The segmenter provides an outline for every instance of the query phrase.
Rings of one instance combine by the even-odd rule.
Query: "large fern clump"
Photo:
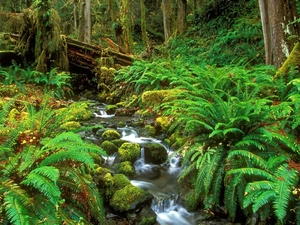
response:
[[[85,172],[85,168],[94,169],[94,161],[91,153],[99,155],[107,155],[100,147],[93,144],[85,143],[77,134],[70,132],[66,132],[58,135],[52,139],[43,140],[41,146],[30,145],[25,147],[20,151],[1,146],[1,173],[0,198],[2,203],[0,210],[2,222],[9,221],[13,224],[63,224],[61,223],[73,224],[79,221],[89,225],[92,218],[98,221],[103,221],[104,215],[102,201],[100,194],[97,190],[92,180]]]
[[[7,100],[1,107],[0,118],[0,169],[0,199],[1,203],[0,212],[0,223],[23,224],[75,224],[79,223],[90,224],[94,221],[102,222],[104,217],[101,197],[91,176],[95,163],[94,156],[105,156],[106,152],[96,145],[83,141],[79,135],[73,132],[63,132],[61,125],[67,122],[87,118],[83,117],[84,103],[72,103],[61,106],[54,105],[58,103],[51,98],[44,95],[44,101],[35,106],[19,100],[18,96]]]
[[[295,207],[295,202],[300,201],[291,194],[297,185],[298,179],[298,172],[289,168],[288,160],[292,157],[299,158],[300,148],[295,135],[299,126],[294,116],[299,116],[299,92],[297,80],[293,80],[288,84],[290,89],[287,100],[277,103],[278,96],[276,89],[276,84],[273,79],[274,71],[266,67],[259,68],[251,70],[237,67],[233,68],[197,67],[199,66],[189,67],[190,75],[170,83],[179,90],[177,94],[161,105],[165,114],[172,122],[169,131],[171,133],[180,130],[182,136],[188,137],[189,141],[179,150],[183,155],[184,171],[178,181],[183,182],[189,178],[194,188],[198,201],[209,211],[224,207],[224,213],[227,213],[232,220],[236,218],[238,210],[242,210],[246,216],[258,212],[259,206],[267,208],[262,202],[269,206],[274,205],[259,216],[262,220],[267,219],[265,215],[274,216],[281,222],[287,221],[287,212]],[[254,200],[250,201],[254,195],[264,197],[265,188],[255,190],[251,184],[256,181],[260,183],[259,176],[269,182],[270,189],[274,187],[272,198],[262,199],[259,203]],[[255,164],[260,157],[263,163],[270,157],[275,157],[279,154],[285,155],[284,160],[275,160],[271,170],[266,167],[257,168],[264,163]],[[284,186],[277,180],[285,173],[287,177],[285,191],[278,190]],[[253,204],[253,208],[248,207]]]

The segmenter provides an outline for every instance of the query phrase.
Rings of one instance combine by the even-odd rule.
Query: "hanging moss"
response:
[[[289,72],[292,67],[298,68],[300,65],[300,43],[298,42],[297,42],[294,47],[291,53],[284,63],[278,71],[276,75],[276,77],[282,76],[286,76]]]
[[[18,20],[20,37],[15,50],[22,55],[26,62],[35,62],[36,70],[44,73],[48,72],[52,68],[58,68],[61,70],[68,70],[69,64],[67,53],[67,45],[65,37],[61,35],[60,26],[60,18],[58,12],[51,8],[51,0],[40,0],[35,3],[35,8],[31,8],[25,9]]]

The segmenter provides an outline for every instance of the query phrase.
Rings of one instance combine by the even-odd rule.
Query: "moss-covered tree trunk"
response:
[[[60,33],[60,29],[59,25],[60,21],[60,18],[57,12],[51,8],[51,0],[39,0],[37,4],[36,34],[35,35],[35,49],[34,53],[36,61],[36,70],[44,73],[48,71],[52,68],[57,67],[62,70],[67,70],[69,65],[68,61],[67,52],[67,47],[65,39],[63,39]]]
[[[121,0],[120,17],[121,17],[122,31],[123,34],[125,51],[128,53],[132,53],[133,39],[132,32],[132,28],[130,4],[129,0]]]
[[[145,3],[144,1],[146,0],[140,0],[141,19],[141,25],[142,39],[146,48],[147,52],[151,51],[150,50],[149,46],[147,33],[146,26],[146,12]]]

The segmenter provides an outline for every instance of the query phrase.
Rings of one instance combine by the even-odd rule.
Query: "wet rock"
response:
[[[122,144],[118,150],[118,154],[119,156],[120,162],[129,161],[132,163],[134,163],[137,158],[139,157],[140,153],[140,146],[136,143],[126,143],[126,142]]]
[[[144,144],[145,158],[145,163],[161,164],[165,162],[166,162],[167,158],[168,158],[168,154],[165,148],[165,147],[160,144],[156,143],[146,143],[148,144]]]
[[[117,212],[132,212],[136,211],[145,205],[149,205],[154,197],[151,194],[147,192],[142,189],[132,185],[133,184],[128,184],[123,188],[115,192],[110,200],[110,206]]]

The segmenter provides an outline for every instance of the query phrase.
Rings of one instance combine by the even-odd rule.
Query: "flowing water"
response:
[[[141,137],[136,129],[127,126],[122,128],[117,128],[117,129],[121,135],[121,139],[126,141],[140,144],[141,148],[141,154],[139,159],[134,164],[136,175],[134,180],[130,180],[132,184],[149,192],[154,196],[151,206],[152,210],[157,214],[157,222],[162,225],[168,224],[169,225],[191,225],[195,224],[195,214],[187,211],[181,203],[181,196],[180,188],[177,183],[177,180],[182,170],[180,163],[181,158],[168,148],[168,146],[158,139],[145,137]],[[143,144],[147,143],[157,143],[163,145],[169,156],[169,160],[161,165],[151,164],[145,163],[145,154]],[[94,113],[96,118],[94,120],[100,119],[102,124],[105,122],[118,122],[122,119],[129,119],[125,117],[121,118],[114,115],[107,115],[105,112],[105,107],[100,106],[97,109],[100,113]],[[147,179],[146,175],[154,171],[159,171],[159,175],[154,179]],[[112,165],[116,156],[116,153],[110,156],[105,159],[108,165]]]

